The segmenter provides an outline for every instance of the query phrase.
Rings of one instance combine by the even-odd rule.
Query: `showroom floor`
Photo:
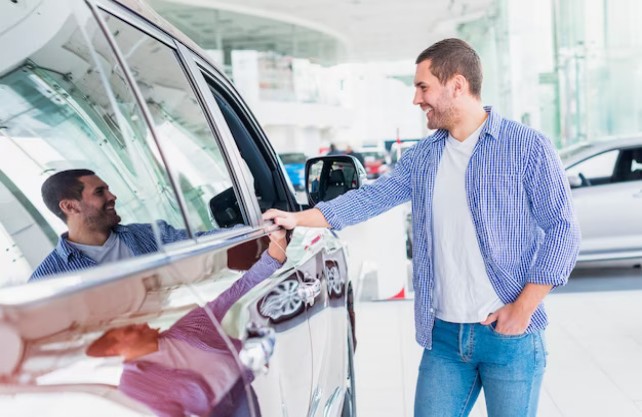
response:
[[[548,365],[540,401],[538,416],[545,417],[642,416],[642,272],[638,269],[575,272],[567,286],[547,297],[546,303],[551,322],[546,334],[549,352]],[[414,339],[413,300],[381,302],[362,302],[357,305],[357,331],[358,341],[356,367],[358,415],[362,417],[412,417],[415,385],[418,365],[422,351]],[[482,394],[470,416],[477,417],[487,416]]]

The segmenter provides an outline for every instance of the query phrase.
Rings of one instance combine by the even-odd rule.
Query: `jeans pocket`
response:
[[[508,335],[501,333],[496,330],[496,322],[492,322],[488,327],[493,335],[494,335],[500,338],[507,339],[518,339],[523,338],[528,335],[527,334],[526,332],[516,335]]]

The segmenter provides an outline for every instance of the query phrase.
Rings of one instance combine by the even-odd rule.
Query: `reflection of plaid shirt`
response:
[[[527,283],[544,284],[556,286],[565,284],[574,265],[579,250],[580,234],[573,210],[569,186],[558,156],[550,141],[531,128],[503,118],[490,108],[486,108],[488,118],[469,163],[466,175],[466,192],[481,251],[489,278],[503,304],[513,303]],[[413,230],[413,268],[414,278],[416,335],[418,343],[430,350],[432,343],[431,337],[434,320],[433,294],[434,278],[432,254],[433,237],[432,230],[432,206],[435,178],[448,134],[446,130],[441,130],[406,151],[391,174],[329,202],[322,202],[317,205],[331,226],[338,229],[364,221],[409,200],[412,204]],[[532,316],[528,332],[544,329],[547,323],[546,315],[541,304]]]
[[[42,262],[31,275],[29,282],[51,278],[52,275],[85,269],[98,265],[95,261],[67,242],[67,233],[64,233],[60,238],[56,247]],[[128,225],[118,225],[114,227],[113,231],[131,251],[134,256],[157,252],[158,246],[151,224],[130,224]],[[157,220],[157,224],[160,232],[161,243],[165,244],[187,239],[188,235],[186,231],[177,229],[162,220]]]
[[[130,397],[146,405],[159,416],[168,417],[191,415],[204,415],[228,393],[214,392],[202,376],[191,370],[187,370],[170,368],[154,362],[148,361],[143,358],[125,363],[119,386],[120,390]],[[233,304],[253,287],[274,273],[282,265],[264,252],[258,262],[254,265],[226,291],[205,306],[194,309],[161,334],[162,338],[179,340],[199,349],[232,355],[225,342],[212,323],[205,310],[209,309],[219,322]],[[231,339],[237,351],[240,347],[240,341]]]

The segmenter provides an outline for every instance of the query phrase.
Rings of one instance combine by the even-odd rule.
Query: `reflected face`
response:
[[[425,60],[417,65],[414,83],[415,85],[415,92],[413,104],[418,105],[426,115],[427,119],[427,125],[429,129],[443,129],[450,130],[455,118],[454,95],[454,89],[450,79],[445,85],[442,85],[437,77],[430,70],[431,60]]]
[[[156,341],[160,332],[159,329],[153,329],[146,323],[141,324],[136,324],[114,329],[109,332],[109,337],[115,340],[116,342],[115,346],[118,351],[121,354],[147,344],[150,342]]]
[[[79,203],[79,213],[85,225],[95,230],[108,230],[120,223],[121,219],[118,215],[115,208],[115,202],[117,197],[109,191],[109,186],[97,176],[83,176],[78,179],[85,185],[82,194],[82,198]]]

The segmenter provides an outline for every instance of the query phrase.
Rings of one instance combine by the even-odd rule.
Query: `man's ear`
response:
[[[73,214],[77,214],[79,211],[78,203],[80,203],[76,200],[70,199],[64,199],[59,202],[59,207],[64,214],[68,217]]]
[[[453,93],[456,97],[460,96],[469,91],[468,83],[466,79],[463,75],[459,74],[455,74],[451,79],[453,87]]]

